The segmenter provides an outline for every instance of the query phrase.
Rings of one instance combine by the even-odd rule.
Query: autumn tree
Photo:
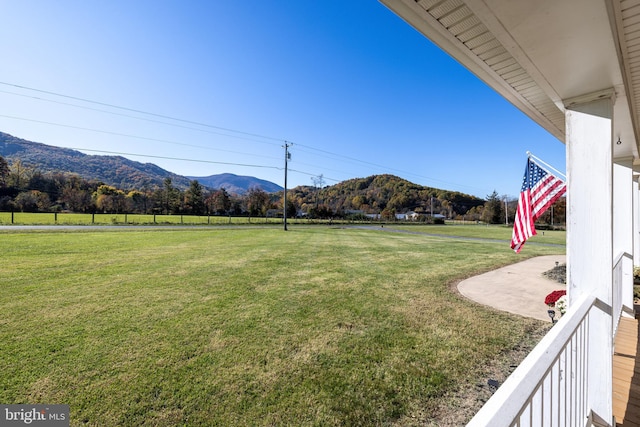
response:
[[[463,216],[464,221],[465,220],[476,221],[480,221],[483,215],[484,207],[485,206],[475,206],[467,211]]]
[[[2,188],[6,186],[8,176],[9,176],[10,171],[8,163],[4,158],[5,157],[0,156],[0,188]]]
[[[148,194],[138,190],[130,190],[126,195],[126,199],[128,210],[132,212],[147,213],[149,197]]]
[[[108,185],[100,185],[93,195],[96,207],[100,210],[106,213],[117,213],[125,211],[126,208],[125,195],[123,191]]]
[[[367,201],[365,196],[359,194],[355,196],[354,196],[351,201],[351,205],[354,209],[358,210],[362,208],[362,206],[366,205]]]
[[[246,197],[247,209],[250,216],[265,215],[268,208],[269,201],[269,197],[267,193],[263,190],[256,187],[252,187],[248,192]]]
[[[45,175],[40,171],[34,168],[29,175],[26,187],[30,190],[37,190],[43,193],[46,193],[51,201],[57,201],[60,195],[60,189],[58,184],[50,175]]]
[[[225,188],[220,188],[212,193],[206,200],[206,206],[208,211],[219,215],[226,214],[230,212],[232,205],[231,197],[227,192]]]
[[[384,209],[383,209],[381,213],[381,218],[384,220],[388,221],[392,221],[396,219],[396,211],[394,208],[388,207]]]
[[[309,217],[313,218],[324,219],[329,219],[334,217],[334,213],[332,209],[328,206],[324,204],[319,205],[321,206],[311,208],[309,211]]]
[[[25,189],[28,180],[27,175],[28,169],[19,159],[12,162],[10,168],[10,172],[8,176],[7,184],[19,190]]]
[[[395,211],[401,210],[402,208],[408,204],[408,198],[407,194],[400,192],[399,192],[392,195],[387,205],[387,208],[392,209]]]
[[[76,212],[85,212],[90,211],[93,207],[92,195],[86,181],[77,176],[72,176],[67,178],[63,185],[60,197],[60,202],[63,203],[66,209]]]
[[[32,190],[30,191],[22,192],[17,195],[14,201],[14,205],[22,212],[31,212],[44,211],[48,210],[51,204],[50,200],[47,194],[36,190]]]
[[[298,210],[296,205],[294,201],[288,198],[287,200],[286,207],[286,216],[289,218],[293,218],[297,216],[297,212]],[[284,200],[281,202],[284,203]]]

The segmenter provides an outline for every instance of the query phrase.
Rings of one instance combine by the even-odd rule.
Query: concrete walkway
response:
[[[533,258],[492,271],[464,280],[458,284],[458,290],[464,296],[476,302],[504,311],[545,321],[550,321],[547,312],[548,308],[544,303],[544,297],[554,290],[565,289],[565,285],[544,277],[543,273],[555,267],[556,263],[562,264],[566,262],[566,255],[553,255]]]

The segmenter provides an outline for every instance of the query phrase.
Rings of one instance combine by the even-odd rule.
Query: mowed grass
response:
[[[275,224],[282,223],[282,218],[245,217],[211,216],[179,215],[124,214],[43,213],[15,212],[0,212],[0,225],[92,225],[141,224],[148,225],[152,224],[171,225],[217,225],[240,224]]]
[[[541,323],[501,313],[470,303],[450,290],[452,280],[519,260],[504,243],[432,237],[418,234],[321,227],[278,229],[240,229],[0,232],[0,403],[62,403],[71,405],[71,425],[209,426],[214,425],[384,425],[399,423],[415,414],[436,413],[446,394],[463,384],[472,384],[497,355],[517,346]],[[526,246],[528,256],[565,252],[563,247]]]

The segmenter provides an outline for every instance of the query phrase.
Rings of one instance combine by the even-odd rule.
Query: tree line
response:
[[[196,180],[190,181],[187,189],[179,189],[170,178],[165,178],[162,186],[143,184],[139,189],[123,190],[96,180],[87,180],[75,174],[61,172],[45,173],[16,159],[10,164],[0,155],[0,211],[42,212],[121,213],[254,216],[283,216],[283,193],[268,193],[258,188],[253,188],[243,195],[231,194],[224,189],[211,190],[203,186]],[[400,213],[413,212],[415,218],[432,222],[434,217],[499,224],[513,221],[518,200],[499,195],[495,192],[483,199],[461,193],[421,186],[392,175],[379,175],[366,178],[351,179],[329,187],[299,186],[287,192],[287,217],[303,215],[312,218],[344,218],[365,219],[373,217],[394,221]],[[559,225],[565,222],[565,203],[563,198],[540,219],[540,223]]]
[[[499,196],[495,190],[492,194],[488,195],[484,204],[469,211],[466,216],[467,218],[493,224],[504,224],[508,223],[513,224],[517,209],[518,199],[505,196]],[[566,223],[566,197],[562,197],[540,216],[536,222],[538,228],[542,230],[546,227],[563,227]]]
[[[42,173],[36,168],[24,165],[19,159],[10,164],[0,155],[0,211],[42,212],[115,213],[218,215],[238,215],[265,216],[272,209],[278,209],[279,195],[269,194],[258,188],[251,189],[243,196],[230,194],[223,188],[213,191],[204,187],[196,180],[190,182],[189,187],[184,191],[175,186],[170,178],[165,178],[162,186],[152,186],[126,191],[96,180],[87,180],[77,175],[68,173]]]

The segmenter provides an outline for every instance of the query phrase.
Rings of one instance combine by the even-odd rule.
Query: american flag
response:
[[[537,234],[535,229],[534,222],[556,201],[566,192],[566,185],[562,180],[542,169],[530,158],[527,160],[527,167],[524,174],[523,183],[519,199],[515,218],[511,244],[511,248],[517,253],[519,253],[526,240],[530,237]]]

